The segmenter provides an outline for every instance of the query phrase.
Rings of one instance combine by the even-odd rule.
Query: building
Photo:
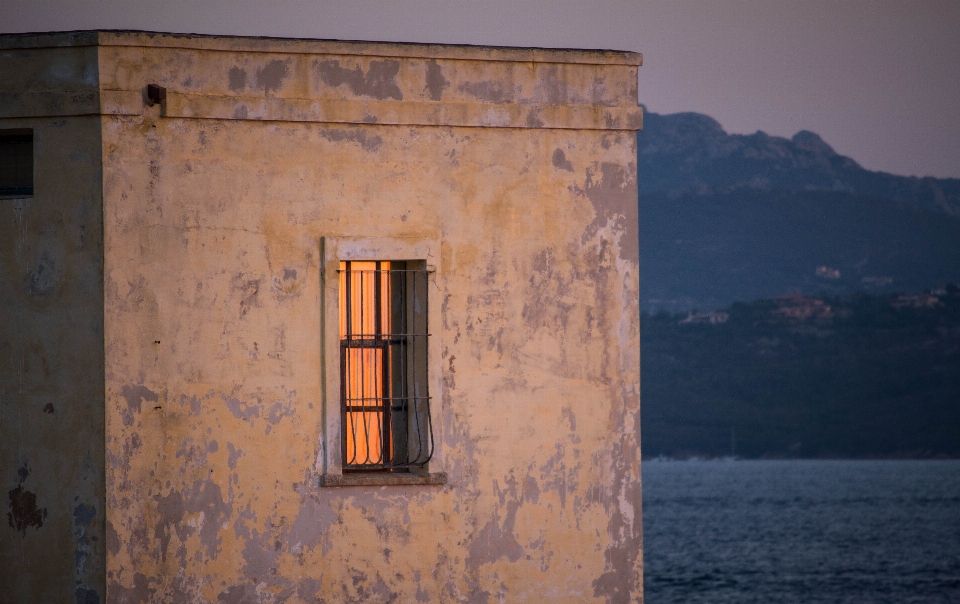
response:
[[[0,602],[486,602],[501,601],[642,602],[637,185],[636,181],[637,71],[641,56],[634,53],[220,37],[101,31],[0,36],[0,423],[0,465],[8,512],[0,536]]]

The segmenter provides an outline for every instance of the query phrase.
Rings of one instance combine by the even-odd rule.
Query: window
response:
[[[437,264],[441,251],[440,240],[414,237],[385,237],[327,236],[320,238],[320,391],[319,428],[315,466],[319,487],[333,487],[446,484],[443,431],[436,428],[444,425],[443,355],[439,336],[443,328],[440,309],[441,282]],[[376,229],[374,220],[367,227]]]
[[[342,468],[346,472],[378,471],[408,473],[425,467],[434,452],[428,383],[427,270],[424,261],[339,261],[339,341]]]
[[[33,197],[33,139],[32,130],[21,129],[19,130],[6,130],[0,131],[0,196],[7,197]]]

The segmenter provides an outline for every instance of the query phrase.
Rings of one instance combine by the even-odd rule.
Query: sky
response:
[[[802,129],[814,131],[838,151],[870,169],[910,175],[960,178],[960,0],[150,0],[0,0],[0,32],[55,31],[86,29],[136,29],[190,33],[573,48],[608,48],[643,52],[639,101],[656,113],[695,111],[711,115],[730,133],[764,132],[787,137]]]

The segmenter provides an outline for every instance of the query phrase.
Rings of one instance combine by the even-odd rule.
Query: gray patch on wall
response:
[[[134,422],[134,413],[141,413],[143,401],[152,402],[159,402],[159,395],[142,385],[124,385],[121,389],[121,395],[126,401],[127,405],[127,409],[122,412],[122,421],[125,426],[131,426]]]
[[[239,399],[223,395],[222,398],[232,415],[238,419],[249,421],[260,417],[260,408],[255,405],[246,405]]]
[[[292,551],[298,552],[302,549],[313,549],[322,541],[322,555],[326,555],[332,545],[329,538],[324,539],[330,526],[337,520],[337,514],[332,509],[329,502],[321,502],[314,497],[305,497],[302,503],[296,518],[291,527],[289,536],[287,540]]]
[[[30,296],[47,296],[54,292],[57,281],[56,263],[45,251],[41,256],[38,266],[28,273],[25,279],[25,285]]]
[[[365,150],[371,152],[375,152],[379,150],[383,143],[382,137],[375,135],[369,135],[361,129],[354,130],[333,129],[329,130],[321,130],[320,135],[332,142],[339,142],[343,141],[354,142],[358,144]]]
[[[183,493],[174,490],[164,497],[157,497],[157,507],[160,517],[155,528],[154,538],[159,541],[161,560],[166,560],[166,552],[172,535],[171,530],[175,531],[182,542],[195,529],[183,523],[183,516],[188,513],[203,513],[204,521],[199,530],[200,541],[209,559],[215,559],[218,555],[218,549],[221,541],[219,537],[220,526],[232,515],[232,506],[223,500],[221,489],[218,484],[208,479],[195,481],[191,488],[185,489]]]
[[[322,586],[322,580],[307,577],[302,579],[297,587],[297,596],[305,601],[319,601],[318,594]]]
[[[258,69],[256,73],[257,86],[263,89],[266,94],[270,93],[277,90],[281,87],[283,79],[287,76],[288,72],[287,62],[277,59],[269,61],[264,67]]]
[[[596,213],[595,220],[586,228],[582,242],[583,244],[598,231],[613,222],[615,228],[625,234],[619,241],[620,257],[635,264],[639,264],[638,215],[638,203],[635,186],[635,172],[619,164],[604,162],[600,165],[600,180],[595,180],[596,174],[593,169],[587,169],[584,192],[592,204]]]
[[[346,84],[353,94],[383,100],[387,99],[402,100],[403,95],[396,81],[400,66],[400,62],[396,60],[371,61],[366,74],[359,65],[352,69],[341,67],[339,60],[324,60],[315,65],[324,84],[336,87]]]
[[[236,467],[237,461],[242,454],[243,454],[241,450],[237,448],[235,448],[233,444],[228,442],[227,446],[228,448],[228,468],[233,471]]]
[[[80,504],[75,509],[73,513],[75,520],[75,525],[80,526],[89,527],[92,520],[96,514],[96,508],[93,506],[88,506],[84,504]]]
[[[534,88],[538,93],[538,101],[544,103],[556,105],[561,105],[565,104],[569,101],[567,87],[565,82],[560,73],[559,67],[555,65],[544,66],[538,66],[537,75],[538,81]]]
[[[234,92],[240,93],[245,89],[247,76],[246,71],[241,68],[234,66],[228,72],[229,89]]]
[[[259,583],[283,581],[283,578],[277,575],[277,566],[276,559],[279,554],[278,549],[275,545],[275,541],[267,532],[261,533],[255,530],[252,536],[247,540],[242,553],[243,558],[246,563],[243,568],[245,576],[254,583]]]
[[[495,513],[488,523],[480,531],[470,545],[466,565],[469,569],[474,571],[484,564],[492,562],[502,557],[506,557],[511,562],[515,562],[523,556],[523,549],[517,541],[513,532],[515,521],[516,511],[519,506],[519,502],[509,502],[507,506],[507,515],[501,528],[499,521],[499,514]]]
[[[464,83],[457,87],[459,91],[468,94],[481,101],[493,103],[502,103],[512,101],[512,90],[507,90],[502,82],[489,81],[471,82]]]
[[[150,587],[150,579],[141,573],[135,573],[133,577],[133,587],[125,587],[115,580],[110,582],[108,589],[111,604],[121,604],[151,602],[152,596],[156,593],[156,589]]]
[[[106,546],[109,553],[114,556],[118,554],[121,546],[119,536],[112,523],[108,521],[106,524]]]
[[[525,122],[527,127],[534,128],[541,128],[545,125],[541,118],[542,112],[541,108],[534,108],[529,111]]]
[[[563,150],[559,148],[556,148],[552,156],[552,165],[557,168],[568,171],[573,172],[573,167],[571,162],[567,159]]]
[[[442,99],[443,90],[449,87],[450,83],[443,75],[440,65],[434,60],[428,60],[426,63],[426,84],[425,89],[428,93],[431,100],[438,101]]]
[[[255,593],[247,595],[245,586],[241,585],[236,585],[228,588],[217,596],[217,601],[226,604],[256,604],[259,602]]]

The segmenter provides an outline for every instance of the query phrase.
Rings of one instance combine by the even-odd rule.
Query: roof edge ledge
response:
[[[484,45],[315,39],[176,33],[133,30],[81,30],[73,31],[0,34],[0,50],[90,46],[134,46],[180,48],[215,51],[361,55],[437,59],[451,59],[514,62],[533,62],[641,66],[643,56],[637,52],[615,50],[488,46]]]

